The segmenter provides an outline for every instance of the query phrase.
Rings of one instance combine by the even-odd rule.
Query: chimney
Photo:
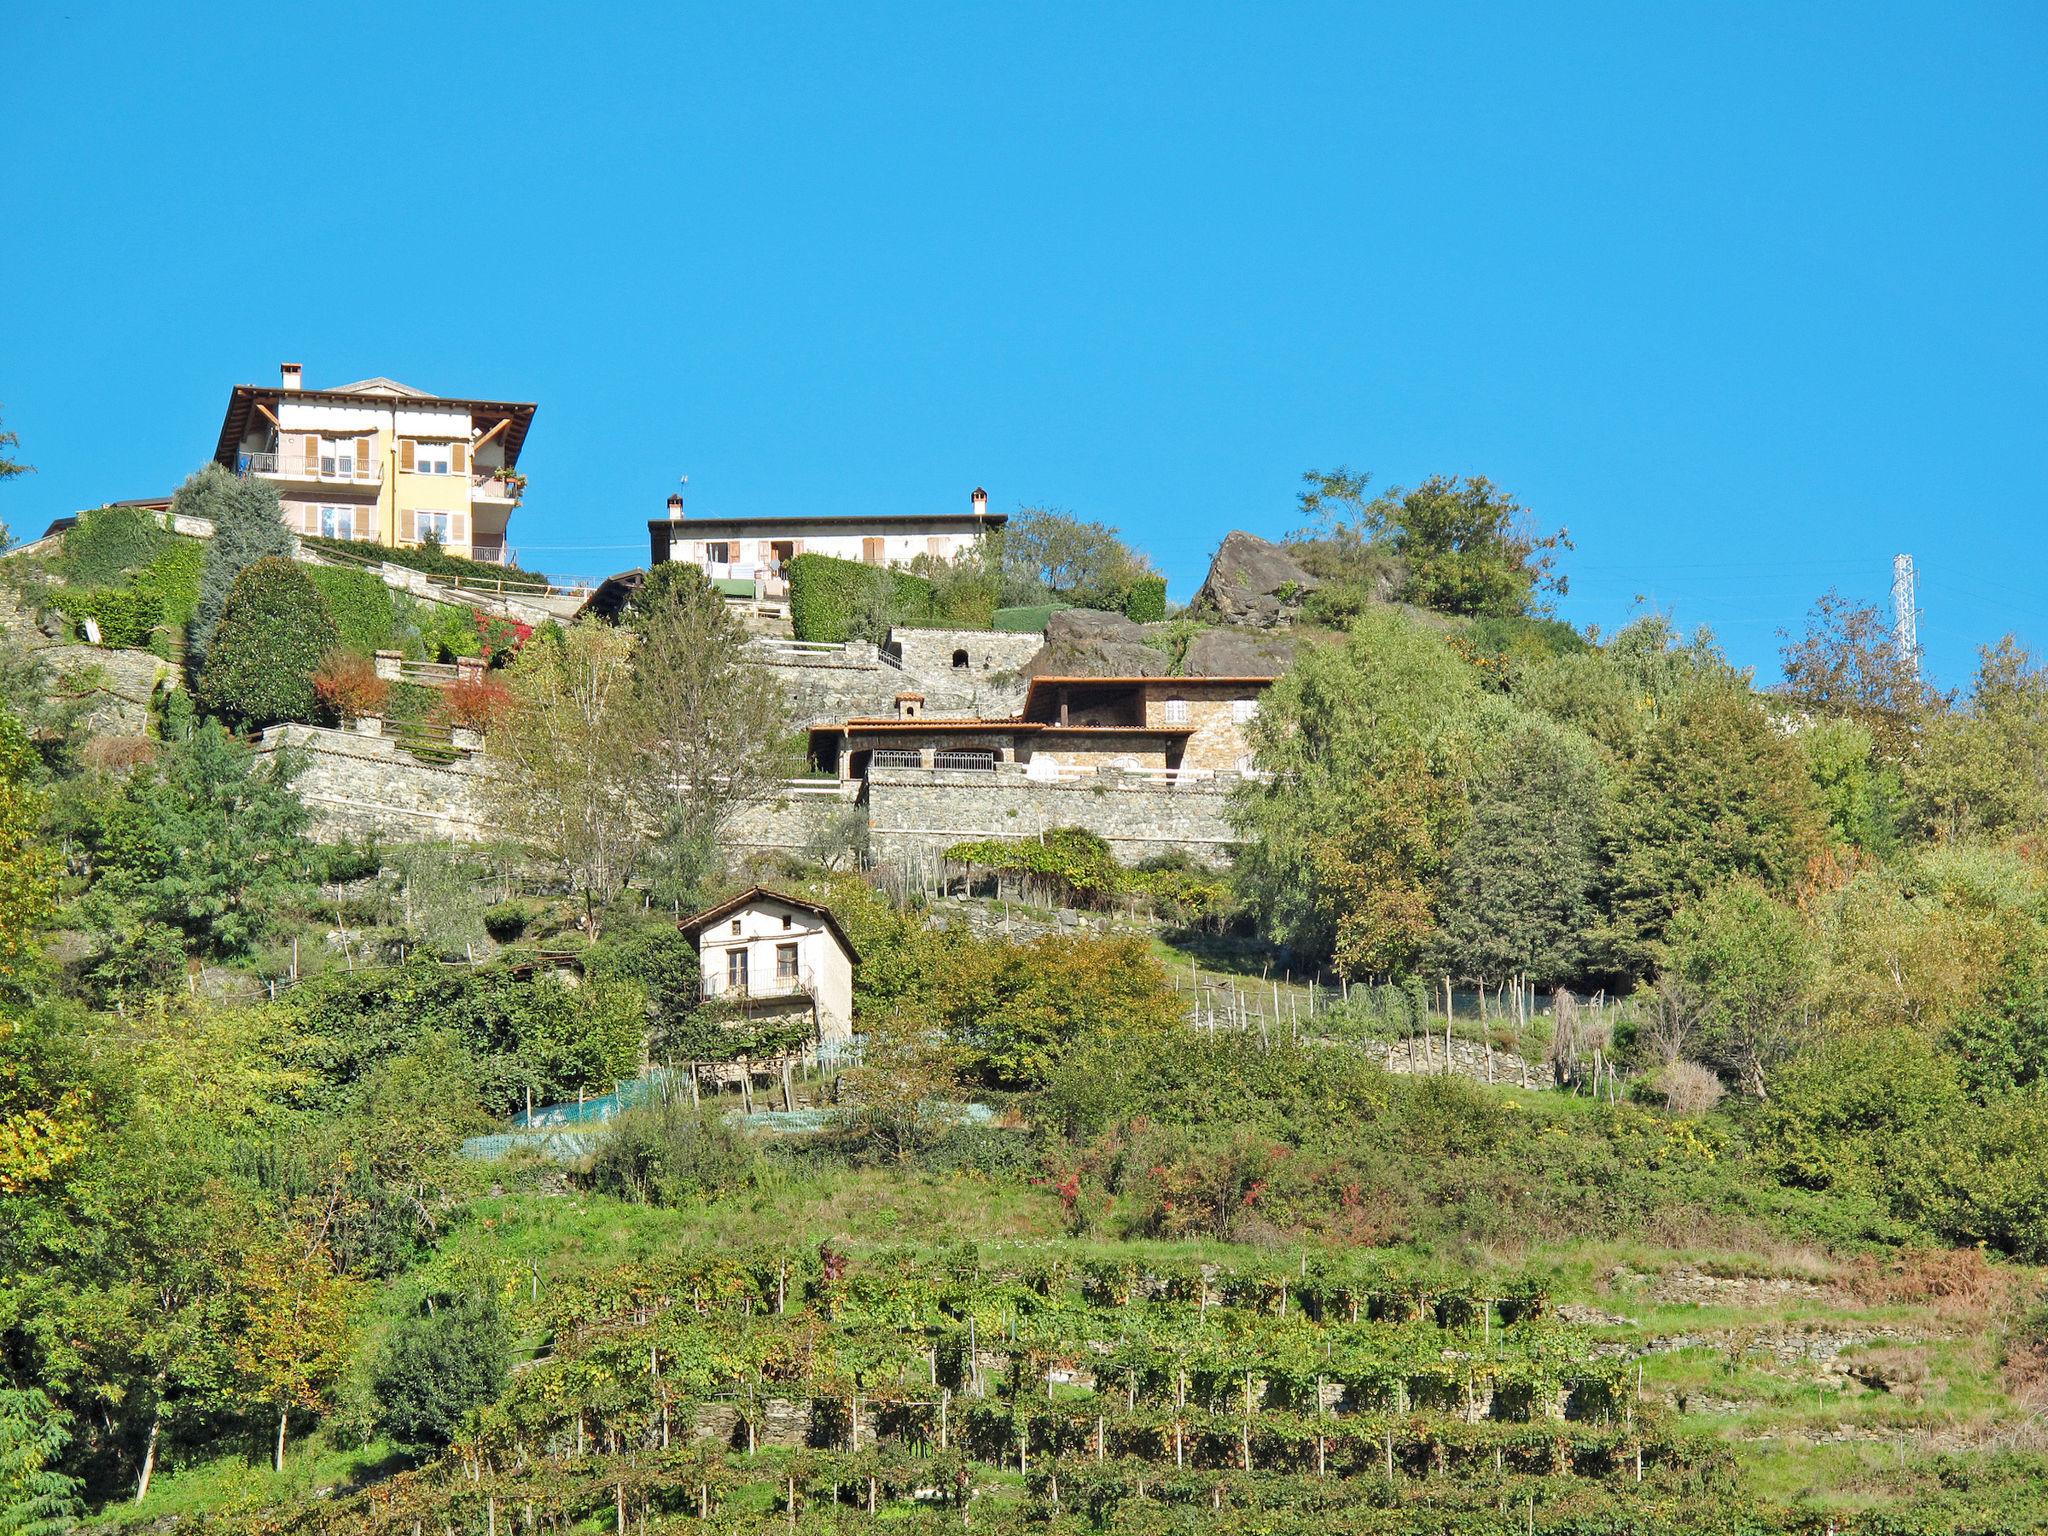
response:
[[[280,365],[280,388],[286,391],[299,391],[302,387],[302,366],[294,362],[285,362]]]
[[[985,489],[977,487],[973,492],[971,498],[971,506],[973,515],[977,517],[986,517],[988,509],[988,498]]]
[[[896,695],[895,700],[898,718],[905,720],[919,718],[922,714],[925,697],[920,693],[905,692]]]
[[[684,499],[679,492],[673,492],[666,500],[668,519],[674,523],[684,519]]]

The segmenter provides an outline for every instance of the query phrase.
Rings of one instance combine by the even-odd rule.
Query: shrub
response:
[[[56,567],[67,580],[84,588],[113,585],[120,577],[150,564],[160,553],[171,538],[154,513],[138,507],[108,506],[81,513],[78,523],[64,535]]]
[[[163,605],[157,594],[135,585],[94,589],[72,588],[59,589],[51,594],[51,601],[73,621],[77,636],[85,638],[84,621],[89,618],[96,622],[102,645],[130,648],[146,647],[164,616]]]
[[[503,683],[489,677],[461,678],[441,689],[439,712],[450,724],[477,731],[486,731],[502,721],[512,706],[512,694]]]
[[[188,479],[173,497],[172,516],[202,518],[213,524],[214,534],[205,546],[190,639],[195,662],[204,659],[235,582],[246,569],[267,558],[288,558],[295,552],[295,535],[283,525],[281,500],[275,484],[257,477],[238,478],[217,463],[209,463]]]
[[[502,944],[512,942],[523,935],[535,915],[526,903],[515,901],[506,901],[489,906],[483,911],[482,920],[486,933],[495,941]]]
[[[348,649],[338,647],[329,652],[312,678],[314,693],[327,709],[344,720],[377,717],[383,713],[390,690],[390,682],[377,674],[374,663],[367,657]]]
[[[751,1188],[759,1178],[761,1155],[744,1135],[715,1114],[682,1104],[668,1103],[632,1110],[618,1117],[594,1156],[586,1181],[592,1190],[640,1204],[671,1205]]]
[[[193,619],[198,607],[206,547],[204,541],[184,536],[170,536],[148,565],[134,576],[131,583],[136,589],[151,592],[158,598],[162,609],[162,623],[182,634]]]
[[[392,647],[394,632],[394,612],[389,590],[377,576],[366,571],[336,567],[316,566],[306,568],[308,576],[327,602],[343,647],[365,654]]]
[[[1147,574],[1136,577],[1124,594],[1122,608],[1125,616],[1135,622],[1146,623],[1163,621],[1166,616],[1166,578],[1159,575]]]
[[[320,709],[311,678],[337,639],[324,599],[300,566],[287,559],[272,557],[257,561],[237,576],[212,637],[198,685],[202,701],[215,713],[240,726],[261,726],[283,721],[313,721]]]
[[[510,1367],[512,1337],[493,1297],[486,1295],[408,1317],[393,1328],[376,1370],[372,1389],[379,1405],[378,1419],[395,1441],[415,1447],[442,1447],[455,1439],[471,1411],[496,1399]]]
[[[1718,1076],[1709,1068],[1695,1062],[1676,1060],[1666,1064],[1657,1072],[1657,1088],[1663,1095],[1666,1108],[1679,1115],[1700,1115],[1712,1109],[1724,1098],[1725,1090]]]
[[[877,630],[893,619],[923,620],[932,608],[932,584],[908,573],[807,552],[797,556],[789,565],[790,615],[796,640],[837,644],[851,638],[878,638]]]

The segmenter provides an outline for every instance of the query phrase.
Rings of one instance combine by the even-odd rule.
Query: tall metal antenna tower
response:
[[[1902,656],[1917,679],[1919,658],[1917,642],[1916,572],[1913,557],[1905,552],[1894,556],[1892,592],[1896,642]]]

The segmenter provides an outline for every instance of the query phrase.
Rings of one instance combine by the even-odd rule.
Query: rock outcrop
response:
[[[1190,642],[1182,669],[1187,675],[1221,677],[1277,676],[1289,670],[1300,643],[1290,634],[1259,630],[1214,629],[1201,632]]]
[[[1195,615],[1230,625],[1271,628],[1291,623],[1303,602],[1321,583],[1282,546],[1237,529],[1226,535],[1190,608]]]
[[[1168,659],[1164,650],[1147,643],[1147,630],[1119,613],[1075,608],[1054,611],[1048,623],[1043,646],[1024,668],[1024,676],[1159,676],[1168,673]]]

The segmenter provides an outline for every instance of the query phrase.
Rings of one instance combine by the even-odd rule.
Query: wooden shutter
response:
[[[400,444],[400,469],[409,472],[415,468],[415,442],[410,439],[403,439]]]
[[[466,542],[465,517],[461,512],[451,513],[449,525],[449,544],[454,545],[461,545]]]
[[[307,473],[317,473],[320,459],[320,440],[318,436],[309,434],[304,437],[304,449],[305,469]]]
[[[884,562],[885,541],[878,537],[865,537],[863,541],[863,562],[872,565],[880,565]]]
[[[401,510],[399,536],[402,543],[414,542],[416,536],[416,526],[414,509],[409,508]]]
[[[466,473],[465,462],[466,445],[458,442],[449,446],[451,471],[456,474]]]
[[[368,437],[359,437],[356,444],[356,472],[359,479],[371,478],[370,454],[372,450],[373,440]]]
[[[320,533],[319,510],[316,505],[305,505],[300,510],[300,531],[311,536]]]

